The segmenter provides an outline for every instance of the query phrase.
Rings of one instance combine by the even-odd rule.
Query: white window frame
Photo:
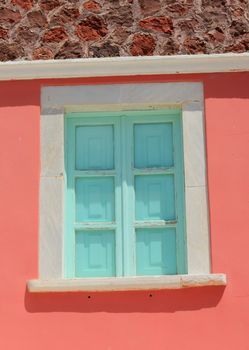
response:
[[[29,281],[28,287],[32,291],[96,290],[177,288],[189,286],[226,284],[225,274],[210,274],[210,252],[208,202],[206,170],[204,113],[203,84],[198,82],[185,83],[149,83],[127,84],[64,86],[48,86],[42,88],[41,99],[41,126],[40,130],[41,148],[40,205],[39,238],[39,280]],[[186,226],[187,248],[187,264],[188,274],[173,276],[119,278],[95,279],[66,280],[63,273],[64,204],[64,113],[69,112],[108,111],[123,110],[162,109],[179,107],[182,111],[184,158],[185,185]]]

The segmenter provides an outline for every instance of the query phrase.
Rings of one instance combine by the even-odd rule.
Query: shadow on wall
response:
[[[249,77],[249,72],[242,72],[238,73],[234,72],[233,73],[201,74],[160,75],[146,76],[141,77],[137,76],[123,77],[105,77],[87,78],[38,80],[18,81],[0,81],[0,107],[27,106],[31,105],[40,106],[40,92],[42,86],[77,85],[111,84],[121,83],[140,83],[181,82],[203,82],[205,89],[205,98],[242,98],[249,99],[249,89],[244,88],[248,85]]]
[[[212,287],[191,288],[174,290],[119,292],[104,292],[90,293],[82,292],[60,293],[30,293],[26,288],[24,302],[26,311],[30,313],[55,312],[65,312],[88,313],[100,312],[119,313],[131,313],[135,312],[146,313],[173,313],[179,311],[186,311],[197,310],[207,308],[213,308],[217,306],[221,299],[225,288],[224,286],[210,286]]]

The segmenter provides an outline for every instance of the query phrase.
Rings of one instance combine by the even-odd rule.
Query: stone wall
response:
[[[0,61],[27,59],[58,59],[90,57],[153,55],[194,54],[232,52],[244,52],[249,50],[249,0],[89,0],[0,0]]]

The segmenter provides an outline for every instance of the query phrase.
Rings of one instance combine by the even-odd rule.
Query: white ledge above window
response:
[[[147,75],[156,74],[202,73],[223,72],[237,72],[249,70],[249,53],[227,53],[225,54],[209,54],[187,55],[157,56],[116,57],[89,58],[51,60],[0,62],[0,80],[16,80],[50,78],[65,78],[115,76]]]
[[[226,274],[203,274],[201,275],[179,275],[157,276],[147,276],[125,277],[88,278],[64,279],[38,280],[28,280],[28,288],[29,292],[90,292],[113,291],[149,290],[172,289],[177,289],[194,287],[215,286],[226,286]]]

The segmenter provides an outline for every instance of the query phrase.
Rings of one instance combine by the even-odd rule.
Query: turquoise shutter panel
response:
[[[68,166],[68,186],[67,191],[68,203],[67,207],[72,216],[68,215],[68,222],[67,226],[68,232],[66,241],[71,245],[71,249],[66,247],[66,269],[68,277],[98,277],[115,276],[117,272],[116,260],[117,260],[116,252],[117,244],[120,238],[117,239],[117,232],[120,237],[120,230],[116,224],[117,204],[116,202],[117,194],[120,190],[118,184],[118,174],[120,171],[117,158],[115,162],[115,152],[118,147],[114,146],[118,131],[118,124],[104,118],[98,120],[98,118],[68,118],[67,126],[68,148],[67,152],[68,156],[67,162]],[[73,191],[69,191],[72,186]]]
[[[114,165],[114,144],[113,125],[107,125],[103,126],[80,126],[76,127],[76,169],[81,170],[113,169]]]
[[[100,230],[84,231],[76,232],[75,245],[75,273],[76,277],[98,277],[111,276],[115,275],[115,233],[112,231]],[[115,221],[114,177],[101,176],[97,172],[91,177],[82,177],[76,178],[75,185],[76,217],[76,221],[89,223],[100,222],[111,222]],[[76,169],[87,170],[106,170],[113,169],[114,165],[113,156],[114,152],[113,125],[99,125],[97,126],[80,126],[76,127]]]
[[[175,228],[161,228],[157,224],[172,220],[176,220],[176,214],[174,174],[167,173],[166,169],[174,167],[173,127],[172,123],[150,123],[146,124],[134,124],[134,141],[135,145],[134,158],[135,168],[140,169],[141,174],[135,175],[134,183],[135,187],[135,218],[136,222],[144,222],[147,227],[142,229],[136,229],[136,274],[141,275],[152,275],[173,274],[177,274],[176,241],[176,233]]]
[[[154,124],[148,123],[150,124],[135,124],[134,128],[135,148],[135,167],[138,168],[169,167],[173,165],[173,140],[172,123],[158,123]]]
[[[177,274],[176,263],[176,233],[174,228],[162,229],[138,229],[136,232],[136,267],[138,275],[154,275],[173,274]]]
[[[112,177],[103,177],[100,176],[96,177],[91,177],[77,178],[76,181],[75,191],[76,199],[76,218],[77,222],[91,222],[98,221],[102,222],[109,221],[109,222],[114,221],[114,214],[115,210],[114,205],[114,181]]]
[[[171,174],[169,175],[139,175],[135,177],[136,210],[135,208],[136,216],[137,220],[175,220],[175,197],[174,178]]]
[[[76,232],[76,251],[75,262],[76,268],[75,273],[76,277],[98,277],[115,276],[115,235],[113,231],[108,231],[102,230],[100,231],[82,231]]]

